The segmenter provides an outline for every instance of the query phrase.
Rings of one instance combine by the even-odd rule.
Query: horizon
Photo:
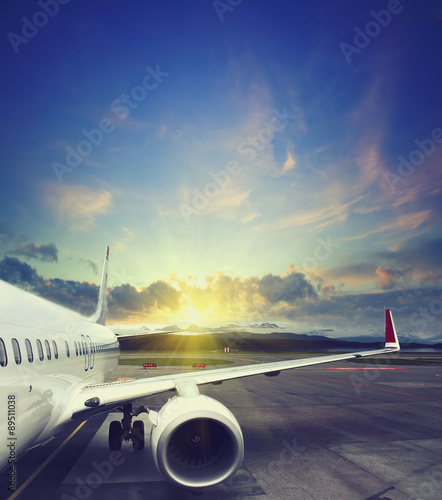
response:
[[[116,0],[59,4],[48,15],[41,2],[27,1],[0,6],[3,59],[0,191],[0,278],[48,299],[88,314],[95,306],[105,248],[110,245],[109,290],[109,324],[159,324],[282,323],[291,327],[361,332],[382,329],[384,307],[393,310],[398,331],[423,339],[442,338],[442,124],[440,111],[442,19],[439,4],[378,0],[367,5],[349,2],[294,4],[283,1],[229,2],[132,2],[129,9]]]

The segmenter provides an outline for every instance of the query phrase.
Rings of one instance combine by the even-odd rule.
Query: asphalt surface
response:
[[[245,457],[243,465],[237,474],[222,484],[204,489],[188,489],[175,486],[165,481],[155,469],[149,445],[150,425],[146,415],[141,416],[146,426],[146,449],[134,453],[131,443],[124,444],[119,456],[111,455],[107,446],[107,428],[111,420],[120,418],[118,414],[98,416],[88,421],[71,436],[71,431],[63,433],[46,445],[30,451],[17,465],[18,485],[26,486],[9,498],[4,478],[0,484],[0,497],[23,500],[84,499],[128,500],[133,499],[245,499],[249,500],[338,499],[364,500],[441,499],[442,493],[442,366],[375,366],[342,362],[292,370],[273,378],[257,376],[201,388],[202,392],[222,402],[234,413],[242,428],[245,442]],[[120,366],[113,375],[113,380],[122,377],[149,377],[182,370],[178,368],[144,370],[140,367]],[[239,364],[287,359],[287,356],[231,355]],[[161,395],[143,401],[156,411],[166,402],[168,396]]]

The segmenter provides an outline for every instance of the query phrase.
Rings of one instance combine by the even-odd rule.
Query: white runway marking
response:
[[[137,419],[144,420],[146,444],[144,449],[139,451],[134,450],[131,442],[127,443],[123,442],[121,451],[110,451],[108,443],[108,430],[110,422],[122,418],[120,413],[110,413],[106,419],[62,483],[64,485],[71,485],[113,483],[165,481],[156,468],[152,457],[149,440],[151,425],[146,414],[139,415]]]

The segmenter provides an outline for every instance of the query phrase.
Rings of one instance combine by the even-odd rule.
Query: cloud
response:
[[[321,270],[321,277],[328,282],[338,280],[341,282],[345,282],[345,285],[355,287],[363,284],[372,283],[376,266],[373,262],[357,262],[354,264],[349,264],[335,267],[328,269]]]
[[[335,285],[323,285],[321,288],[322,293],[325,295],[329,294],[333,294],[333,295],[337,293],[337,289],[336,289]]]
[[[25,289],[47,299],[86,315],[92,314],[96,307],[98,298],[98,286],[93,283],[59,279],[46,279],[39,275],[35,269],[28,264],[20,261],[14,257],[5,257],[0,263],[0,279]],[[139,291],[134,287],[128,284],[109,289],[109,318],[127,319],[133,315],[148,315],[167,308],[171,311],[177,311],[181,305],[180,300],[182,292],[174,288],[169,284],[163,281],[157,281]]]
[[[382,289],[391,289],[396,287],[400,284],[404,284],[410,280],[411,274],[411,269],[396,269],[389,267],[378,266],[375,272],[377,277],[375,281],[376,286]]]
[[[84,185],[71,186],[64,184],[49,183],[45,189],[45,202],[53,209],[55,217],[58,219],[60,224],[66,224],[74,231],[88,232],[92,230],[95,225],[95,220],[97,216],[108,214],[111,210],[113,203],[113,195],[110,191],[103,188],[97,189],[93,189]]]
[[[394,315],[396,328],[400,336],[401,345],[406,345],[409,340],[410,336],[440,342],[442,341],[440,322],[442,307],[442,297],[440,288],[434,287],[430,288],[417,288],[405,290],[379,291],[375,293],[338,294],[312,301],[306,301],[300,309],[287,306],[276,311],[275,322],[278,318],[298,321],[307,325],[319,322],[328,327],[343,330],[355,334],[359,331],[371,331],[382,341],[384,325],[383,320],[385,307],[391,309]]]
[[[263,297],[271,302],[280,302],[282,301],[292,303],[299,299],[310,297],[316,298],[317,294],[311,283],[307,281],[304,274],[294,272],[284,276],[276,276],[272,274],[268,274],[258,281],[258,290],[262,297]]]
[[[207,208],[204,209],[203,213],[216,214],[216,216],[222,219],[229,219],[236,218],[236,211],[246,202],[250,195],[251,190],[242,191],[235,189],[229,189],[227,188],[217,196],[209,201]]]
[[[8,254],[22,256],[29,258],[33,258],[45,262],[58,262],[58,250],[57,246],[53,243],[45,244],[41,244],[37,245],[32,243],[28,243],[20,245],[13,250],[7,252]]]
[[[306,300],[313,300],[317,298],[317,293],[313,285],[304,274],[297,272],[291,264],[287,273],[280,275],[268,274],[262,277],[253,276],[241,278],[234,276],[230,276],[220,272],[207,276],[205,286],[198,286],[194,284],[192,279],[179,279],[175,276],[171,277],[183,294],[182,303],[190,306],[197,311],[212,319],[224,320],[222,318],[255,320],[257,316],[267,316],[272,317],[273,311],[285,305],[296,308]]]
[[[289,171],[295,168],[296,162],[290,152],[288,152],[286,161],[284,163],[283,167],[283,171],[282,173],[284,174]]]
[[[98,267],[96,263],[90,259],[82,258],[78,260],[93,270],[94,274],[97,274],[98,272]]]
[[[68,308],[73,309],[84,315],[91,315],[95,310],[97,305],[99,289],[97,285],[86,282],[80,282],[72,280],[64,280],[56,278],[54,279],[45,280],[44,286],[38,287],[32,291],[47,299],[55,302]]]
[[[422,276],[420,280],[421,285],[425,284],[426,283],[430,283],[434,285],[436,285],[441,281],[442,277],[442,273],[437,273],[433,271],[429,271]]]
[[[392,309],[395,315],[396,325],[402,336],[402,342],[406,343],[408,334],[434,340],[441,338],[440,317],[442,309],[441,288],[431,287],[385,291],[408,279],[408,270],[379,266],[376,273],[381,292],[344,294],[332,284],[324,285],[320,296],[315,290],[314,284],[290,265],[288,272],[283,275],[268,274],[262,277],[249,277],[241,278],[220,273],[207,276],[205,286],[196,286],[192,277],[180,280],[175,276],[171,276],[171,283],[160,280],[140,289],[128,284],[109,289],[109,317],[111,321],[155,321],[160,313],[167,322],[169,317],[189,319],[184,316],[189,310],[208,313],[200,317],[208,318],[212,321],[226,321],[236,319],[253,323],[257,320],[289,321],[296,331],[310,331],[313,325],[342,330],[347,329],[355,334],[371,329],[382,338],[383,332],[383,312],[385,307]],[[95,310],[98,296],[98,286],[92,283],[58,279],[44,279],[30,265],[12,257],[5,257],[0,263],[0,278],[88,316]]]
[[[264,229],[269,230],[277,230],[286,229],[291,227],[304,226],[314,226],[315,229],[321,229],[330,224],[338,222],[342,222],[346,220],[348,216],[350,207],[360,201],[363,197],[358,197],[348,202],[340,202],[339,200],[335,200],[329,204],[317,209],[309,211],[300,211],[280,218]]]
[[[160,280],[155,282],[150,285],[145,289],[145,293],[153,300],[156,307],[161,309],[164,308],[168,308],[173,311],[175,311],[179,308],[181,292],[177,290],[170,285],[163,281]]]
[[[16,258],[12,257],[5,257],[0,263],[0,279],[9,283],[23,287],[27,289],[32,288],[40,287],[44,282],[43,278],[37,274],[36,270],[26,263],[22,262]]]
[[[442,262],[440,257],[442,254],[442,238],[421,241],[417,239],[410,239],[406,241],[395,250],[389,250],[376,252],[375,256],[390,262],[397,266],[403,266],[410,265],[414,268],[427,271],[437,269],[442,271]]]
[[[109,299],[109,309],[113,316],[118,318],[125,319],[129,316],[133,316],[148,315],[167,308],[171,311],[177,311],[180,307],[180,300],[182,293],[169,284],[161,280],[153,283],[147,287],[143,287],[139,292],[136,288],[129,284],[118,286],[110,290]]]

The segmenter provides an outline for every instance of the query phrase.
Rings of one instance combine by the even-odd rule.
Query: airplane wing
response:
[[[198,386],[208,384],[218,384],[228,380],[263,374],[269,376],[275,376],[285,370],[382,354],[387,354],[399,351],[400,347],[391,312],[390,310],[386,310],[385,331],[385,345],[383,349],[316,357],[304,359],[298,359],[208,370],[204,372],[190,372],[173,375],[160,376],[147,379],[134,379],[126,381],[85,386],[79,391],[70,407],[72,411],[72,418],[83,417],[110,409],[135,400],[165,392],[175,390],[178,396],[191,397],[198,394]]]

